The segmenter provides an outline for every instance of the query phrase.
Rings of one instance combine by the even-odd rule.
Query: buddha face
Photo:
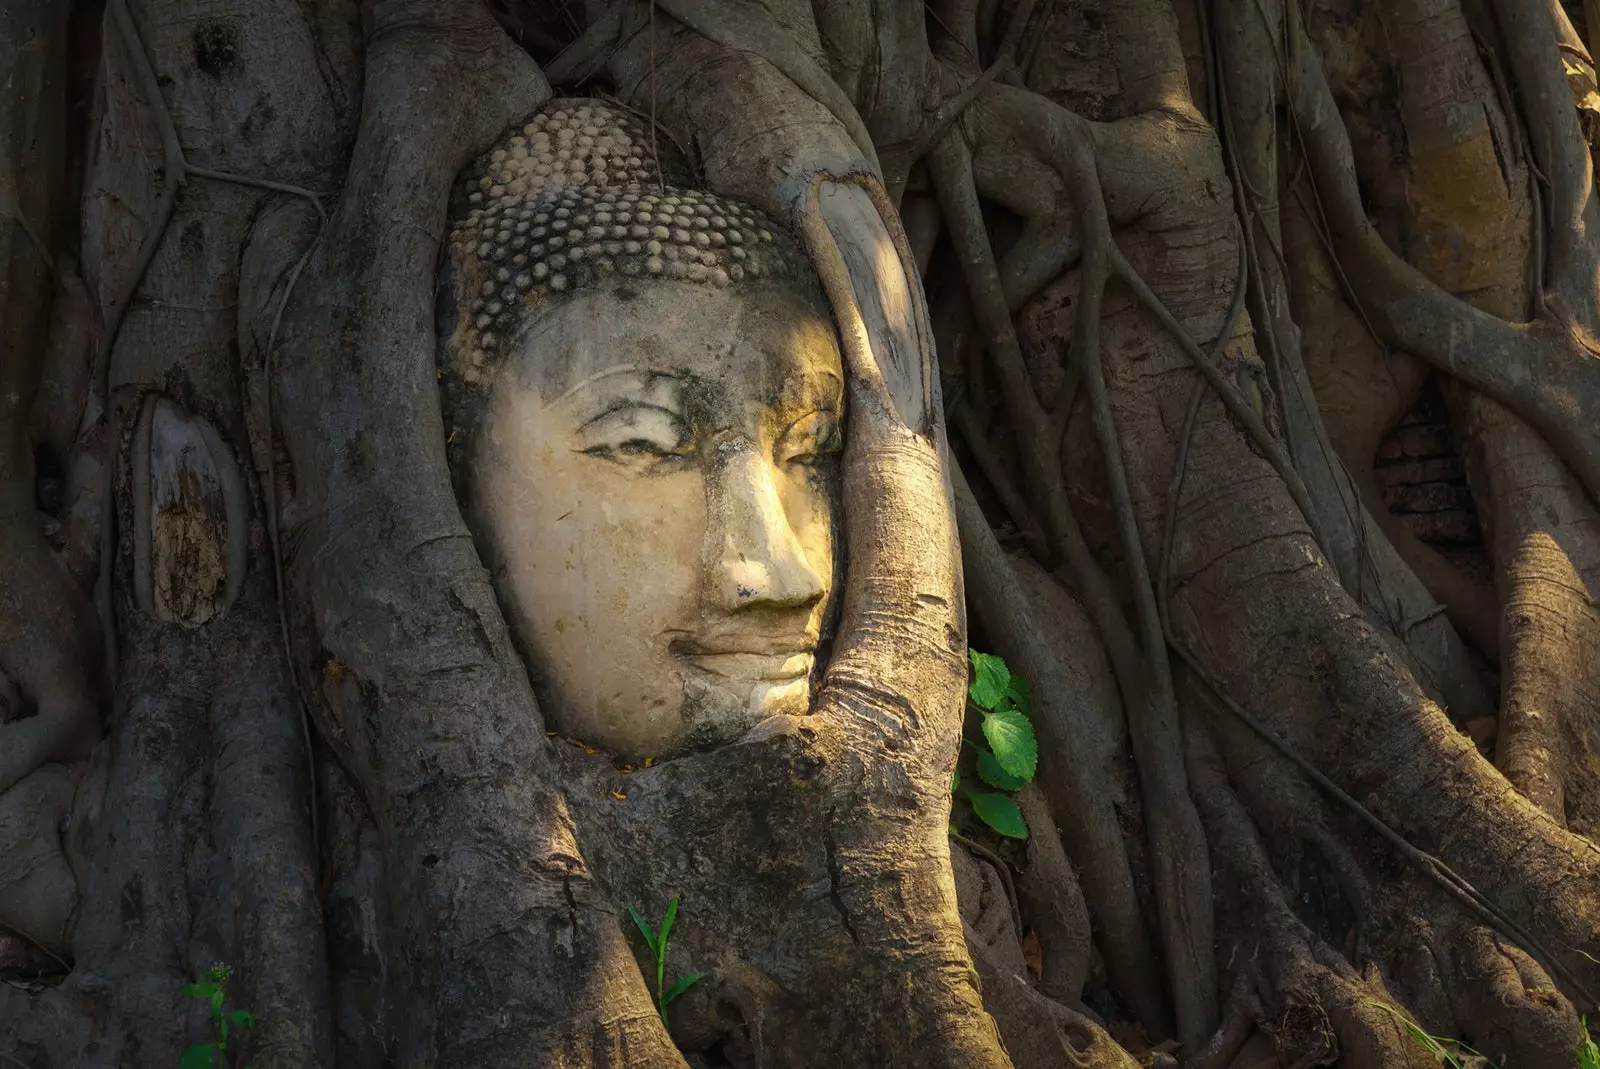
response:
[[[595,287],[570,297],[525,329],[496,375],[474,448],[468,513],[555,730],[629,760],[666,757],[727,742],[768,716],[806,712],[817,647],[833,591],[838,452],[841,448],[843,380],[834,326],[821,304],[784,285],[723,289],[684,281],[654,279]]]

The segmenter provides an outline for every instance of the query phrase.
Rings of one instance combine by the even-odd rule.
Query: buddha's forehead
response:
[[[529,325],[516,340],[501,388],[512,383],[537,390],[545,403],[581,406],[597,398],[627,395],[699,408],[759,406],[837,408],[844,392],[840,355],[831,319],[814,297],[779,286],[720,290],[664,280],[597,288],[574,296]]]
[[[774,404],[838,408],[843,391],[835,329],[812,267],[791,234],[752,206],[679,185],[688,173],[658,166],[641,122],[606,102],[558,100],[511,131],[461,176],[454,196],[437,312],[446,420],[470,442],[492,394],[549,400],[617,366],[630,365],[646,375],[694,384],[702,402],[715,396],[736,409],[764,399]]]

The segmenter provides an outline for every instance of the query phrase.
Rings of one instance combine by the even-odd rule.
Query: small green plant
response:
[[[964,740],[976,751],[976,772],[979,779],[995,791],[980,791],[961,787],[959,770],[953,775],[952,790],[964,794],[978,818],[999,834],[1015,839],[1027,839],[1027,825],[1011,794],[1033,779],[1037,771],[1038,745],[1030,717],[1031,703],[1028,689],[1022,679],[1012,674],[1001,657],[968,649],[972,673],[968,691],[969,702],[981,713],[982,740]]]
[[[226,1050],[231,1028],[248,1028],[254,1025],[254,1016],[247,1010],[226,1008],[226,982],[230,974],[229,968],[217,963],[207,970],[205,980],[186,984],[181,988],[183,995],[207,1001],[215,1035],[212,1040],[186,1048],[181,1055],[180,1069],[212,1069],[226,1065]]]
[[[1578,1069],[1600,1069],[1600,1047],[1591,1036],[1587,1027],[1587,1020],[1586,1016],[1579,1019],[1583,1032],[1583,1041],[1578,1053]]]
[[[668,1006],[704,976],[701,972],[691,973],[679,978],[669,987],[665,987],[665,960],[669,937],[678,911],[679,896],[674,895],[669,904],[658,931],[650,925],[636,909],[629,907],[629,913],[645,941],[653,956],[656,972],[655,1001],[664,1026],[668,1026]]]
[[[1380,1002],[1369,1001],[1365,1004],[1389,1013],[1404,1029],[1408,1035],[1449,1069],[1466,1069],[1458,1055],[1468,1055],[1489,1062],[1488,1058],[1461,1040],[1432,1035],[1390,1006]]]

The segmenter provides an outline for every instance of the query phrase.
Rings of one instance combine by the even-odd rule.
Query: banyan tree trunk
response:
[[[1594,515],[1600,484],[1600,280],[1590,142],[1600,104],[1584,21],[1552,0],[1305,4],[1292,0],[564,0],[72,0],[0,0],[0,979],[0,1061],[32,1068],[173,1065],[214,1033],[209,1003],[184,989],[213,975],[234,1011],[228,1064],[278,1066],[1125,1066],[1130,1064],[1428,1066],[1438,1050],[1512,1066],[1575,1065],[1600,983],[1600,556]],[[730,745],[634,770],[557,738],[453,490],[440,402],[434,308],[451,185],[466,166],[554,96],[602,96],[633,113],[699,185],[758,208],[795,234],[815,268],[838,330],[847,383],[841,620],[808,716],[774,717]],[[1000,654],[1031,687],[1039,782],[1017,793],[1030,841],[1006,840],[972,815],[976,722],[965,705],[968,644]],[[1387,509],[1378,457],[1426,389],[1443,396],[1457,455],[1437,457],[1482,524],[1465,543],[1432,542]],[[676,898],[673,969],[704,973],[665,1016],[629,907],[656,918]]]

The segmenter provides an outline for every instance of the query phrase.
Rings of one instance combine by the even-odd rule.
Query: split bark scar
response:
[[[837,818],[837,811],[830,809],[823,830],[823,836],[826,854],[826,861],[829,877],[829,898],[840,918],[841,922],[854,944],[858,946],[862,945],[862,941],[853,923],[840,891],[843,877],[842,868],[838,859],[838,845],[832,830],[832,825]]]
[[[189,175],[302,197],[310,202],[319,217],[319,232],[290,273],[274,315],[265,356],[266,374],[265,398],[268,439],[264,453],[270,463],[264,488],[282,642],[300,709],[312,797],[313,845],[320,841],[319,816],[309,710],[294,657],[283,589],[282,547],[280,539],[271,410],[273,349],[279,324],[298,278],[316,248],[329,217],[317,192],[295,185],[189,165],[157,78],[125,0],[108,0],[108,9],[150,113],[160,131],[164,161],[157,218],[147,236],[128,281],[112,303],[101,334],[96,366],[98,383],[108,425],[115,429],[118,415],[111,403],[112,353],[124,315],[162,241],[176,207],[176,193]],[[116,513],[111,506],[115,465],[108,456],[104,469],[101,543],[96,598],[101,617],[109,682],[117,676],[117,634],[110,590]]]

